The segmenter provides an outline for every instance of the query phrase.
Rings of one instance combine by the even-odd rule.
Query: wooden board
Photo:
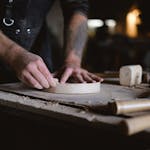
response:
[[[118,125],[126,116],[114,116],[110,115],[104,115],[101,113],[96,113],[91,111],[87,111],[80,108],[70,107],[60,104],[66,104],[76,106],[84,106],[86,105],[94,107],[97,106],[104,106],[109,102],[117,99],[118,100],[123,100],[137,98],[142,94],[146,92],[149,92],[149,88],[144,88],[139,86],[138,88],[130,88],[121,86],[105,84],[102,84],[102,89],[100,93],[94,94],[76,95],[54,94],[36,90],[26,87],[20,83],[14,83],[12,84],[6,84],[0,85],[0,105],[2,105],[32,112],[46,115],[60,119],[71,121],[80,122],[91,123],[88,125],[94,125],[101,126],[102,124],[114,126]],[[127,116],[136,116],[134,115],[128,114]]]
[[[132,88],[115,85],[106,84],[102,84],[101,87],[101,91],[100,93],[92,94],[70,94],[72,95],[64,94],[59,94],[49,93],[34,89],[29,88],[20,83],[13,83],[9,84],[1,84],[0,86],[0,90],[4,91],[8,91],[14,93],[35,98],[39,98],[44,100],[47,101],[55,102],[64,103],[72,105],[85,105],[87,106],[106,105],[108,102],[116,100],[125,100],[132,99],[132,100],[137,98],[145,92],[149,91],[147,90],[149,89],[141,88]]]
[[[31,98],[26,96],[22,96],[15,94],[7,92],[0,91],[0,105],[5,106],[19,110],[21,110],[34,113],[34,114],[38,114],[43,115],[57,119],[71,122],[79,124],[93,125],[91,124],[95,125],[94,126],[108,125],[111,127],[115,125],[116,126],[122,119],[121,117],[111,116],[102,115],[98,114],[95,114],[91,112],[85,111],[79,108],[75,108],[62,105],[61,105],[58,103],[54,103],[35,98]],[[17,114],[20,115],[22,114]]]

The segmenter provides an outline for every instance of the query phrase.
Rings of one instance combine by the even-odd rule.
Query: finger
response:
[[[83,73],[82,75],[85,81],[89,82],[90,83],[97,82],[91,78],[87,73]]]
[[[38,63],[38,68],[39,70],[47,80],[49,85],[50,86],[55,87],[56,85],[56,83],[52,75],[49,71],[45,64],[44,65],[44,61],[43,63],[42,61]]]
[[[76,74],[75,78],[80,82],[83,83],[87,82],[83,79],[83,78],[81,74]]]
[[[73,69],[71,68],[67,68],[63,74],[61,78],[60,83],[65,83],[69,78],[72,74],[73,73]]]
[[[51,73],[51,74],[53,78],[57,76],[58,72],[57,71],[53,73]]]
[[[43,88],[39,83],[38,81],[34,79],[32,75],[28,72],[25,72],[23,78],[21,78],[21,81],[27,85],[31,87],[39,89],[43,89]]]
[[[47,80],[44,75],[40,72],[36,66],[33,66],[31,71],[30,69],[30,71],[31,75],[38,81],[43,88],[49,88],[49,84]]]
[[[98,82],[102,82],[104,79],[95,75],[92,73],[88,73],[89,76],[94,80]]]

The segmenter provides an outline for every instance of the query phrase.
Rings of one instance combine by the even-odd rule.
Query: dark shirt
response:
[[[2,5],[0,4],[3,9],[0,10],[4,11],[0,13],[1,23],[1,28],[7,36],[8,36],[22,46],[27,49],[30,50],[39,32],[42,27],[48,12],[52,6],[55,0],[14,0],[11,5],[12,5],[11,12],[11,18],[15,21],[13,26],[9,27],[7,27],[2,23],[2,19],[7,16],[5,16],[6,9],[5,5],[7,5],[8,4],[4,2],[10,1],[8,0],[2,0]],[[86,15],[88,11],[88,4],[87,0],[60,0],[63,11],[65,22],[69,22],[68,21],[70,17],[74,12],[79,11]]]
[[[50,70],[52,70],[51,51],[50,40],[48,37],[46,24],[45,22],[47,13],[51,8],[55,0],[15,0],[10,4],[11,6],[7,12],[7,8],[8,9],[7,5],[9,5],[9,0],[1,0],[0,5],[0,28],[4,33],[6,35],[14,41],[26,49],[37,54],[41,56]],[[73,13],[78,12],[80,12],[87,16],[88,10],[88,0],[60,0],[61,5],[63,12],[65,25],[68,22]],[[9,18],[9,17],[14,20],[14,24],[11,26],[7,26],[3,23],[3,19],[5,18]],[[41,49],[37,51],[36,52],[36,48]]]

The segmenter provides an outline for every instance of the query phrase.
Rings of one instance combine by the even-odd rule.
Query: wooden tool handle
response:
[[[110,107],[112,113],[115,114],[124,114],[134,112],[145,111],[150,110],[150,99],[143,99],[138,100],[122,100],[124,101],[120,100],[116,101],[112,103],[109,103],[109,107]]]
[[[149,128],[150,128],[150,115],[143,115],[145,116],[140,116],[128,119],[123,120],[120,125],[121,125],[121,128],[126,135],[132,135],[136,133],[140,132]]]

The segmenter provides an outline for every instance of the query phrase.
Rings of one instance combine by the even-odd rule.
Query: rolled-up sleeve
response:
[[[89,7],[88,0],[61,0],[61,2],[60,0],[63,11],[64,17],[67,19],[69,19],[70,16],[75,13],[78,12],[86,16],[88,15]]]

